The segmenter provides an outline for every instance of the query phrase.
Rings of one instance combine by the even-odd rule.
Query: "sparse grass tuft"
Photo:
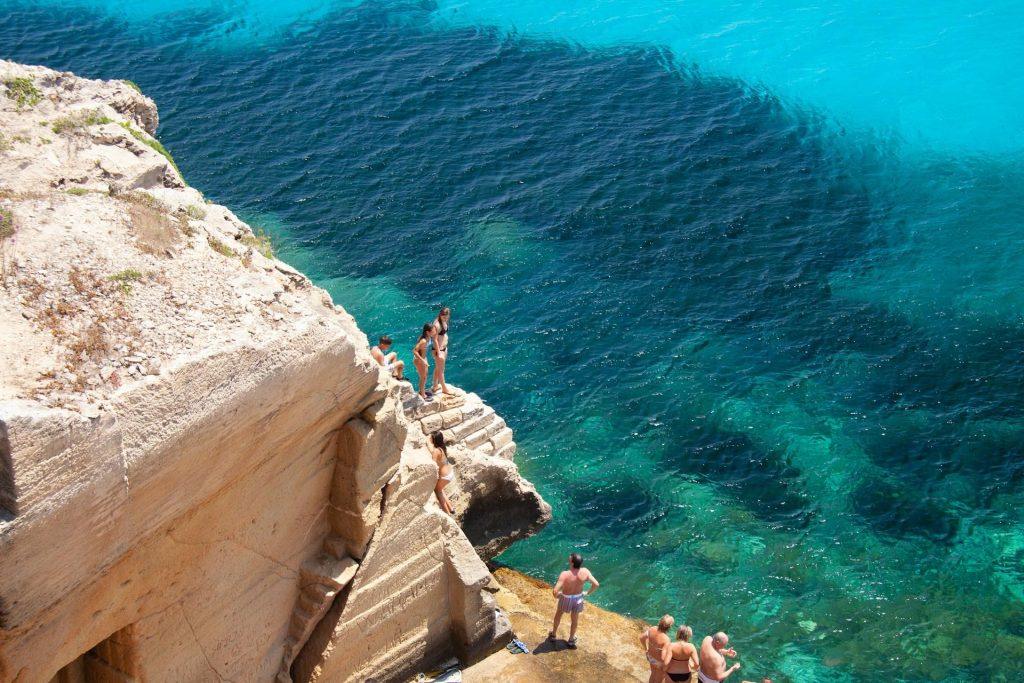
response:
[[[91,193],[91,191],[85,188],[79,187],[73,187],[65,190],[66,193],[73,196],[83,196]]]
[[[29,143],[31,140],[30,136],[20,134],[12,136],[12,141],[22,143]]]
[[[5,248],[5,244],[6,240],[14,235],[15,231],[15,226],[13,213],[8,209],[0,208],[0,284],[6,288],[7,284],[7,264]]]
[[[108,277],[110,280],[119,284],[121,291],[126,294],[131,293],[133,288],[132,283],[140,281],[144,276],[141,272],[132,268],[128,268]]]
[[[205,209],[202,208],[196,205],[189,205],[185,210],[187,216],[194,220],[203,220],[207,216]]]
[[[15,231],[14,216],[10,209],[0,208],[0,243],[13,236]]]
[[[130,87],[141,94],[143,93],[142,89],[138,85],[138,84],[131,80],[125,79],[124,78],[123,82]]]
[[[113,120],[96,110],[86,112],[80,112],[56,119],[51,125],[53,132],[57,134],[76,131],[94,125],[101,125],[114,122]]]
[[[166,148],[156,139],[136,129],[126,122],[121,122],[120,125],[124,128],[136,139],[164,156],[181,177],[181,172],[173,158]]]
[[[42,98],[42,93],[35,85],[31,77],[7,78],[3,82],[7,89],[6,96],[10,99],[15,101],[19,109],[26,107],[34,107]]]
[[[168,208],[161,201],[152,195],[142,190],[131,190],[112,193],[116,198],[131,204],[146,206],[158,210],[165,210]]]
[[[208,240],[209,245],[218,253],[226,257],[234,257],[236,256],[235,252],[222,242],[211,236]]]
[[[0,152],[8,151],[8,150],[12,149],[13,145],[1,131],[0,134]]]
[[[177,214],[177,218],[180,230],[185,236],[189,238],[193,237],[197,234],[197,230],[191,226],[186,215],[182,214]],[[189,246],[192,246],[190,242]]]
[[[127,204],[131,225],[139,248],[144,252],[156,255],[167,256],[167,252],[179,241],[179,235],[175,223],[169,215],[167,206],[150,194],[139,190],[133,190],[112,195]]]
[[[252,235],[245,235],[240,240],[242,244],[248,247],[252,247],[267,259],[274,259],[273,245],[270,237],[266,232],[259,228],[254,230]]]

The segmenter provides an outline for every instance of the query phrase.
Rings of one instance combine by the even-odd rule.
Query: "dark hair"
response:
[[[439,317],[443,315],[447,312],[450,313],[450,308],[446,306],[442,306],[439,311],[438,316]]]
[[[433,445],[441,449],[447,459],[448,454],[444,437],[441,431],[435,431],[431,436],[431,441]]]
[[[433,322],[427,323],[423,325],[423,329],[419,339],[423,339],[428,337],[428,333],[433,329]]]
[[[391,337],[387,335],[380,335],[378,345],[391,345],[392,341]]]
[[[573,568],[577,569],[581,568],[583,564],[583,560],[582,556],[578,553],[573,552],[570,556],[570,562]]]

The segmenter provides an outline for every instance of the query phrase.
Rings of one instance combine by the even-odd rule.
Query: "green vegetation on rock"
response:
[[[42,93],[35,85],[31,77],[6,78],[3,82],[7,89],[6,96],[16,102],[19,109],[34,106],[42,99]]]
[[[148,146],[165,157],[178,174],[182,176],[181,172],[173,158],[166,148],[156,139],[136,129],[126,122],[121,122],[120,125],[124,128],[137,140]]]

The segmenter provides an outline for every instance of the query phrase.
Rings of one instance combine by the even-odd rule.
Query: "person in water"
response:
[[[419,396],[424,400],[432,400],[432,392],[427,392],[425,387],[429,371],[429,363],[428,358],[432,351],[436,332],[431,322],[424,325],[421,334],[413,348],[414,364],[419,377]]]
[[[557,633],[563,613],[569,612],[571,618],[570,637],[567,642],[568,647],[573,649],[577,647],[576,631],[577,632],[579,615],[583,610],[585,597],[590,595],[601,586],[598,581],[589,570],[583,567],[583,557],[577,553],[572,553],[569,557],[569,569],[561,572],[552,592],[557,601],[556,609],[552,628],[548,635],[549,640],[557,639]],[[588,591],[584,592],[584,586],[588,581],[591,585]]]
[[[648,627],[640,637],[641,644],[644,649],[650,668],[650,674],[648,683],[662,683],[672,655],[671,650],[671,638],[667,635],[674,623],[674,618],[666,614],[661,618],[656,626]]]
[[[370,351],[373,358],[383,367],[397,380],[403,380],[404,362],[397,359],[397,352],[388,352],[392,344],[392,339],[387,335],[383,335],[379,338],[378,345],[371,347]]]
[[[430,439],[432,456],[438,467],[438,479],[434,490],[440,507],[446,514],[453,514],[453,508],[449,500],[444,492],[444,488],[451,482],[454,476],[454,471],[448,456],[445,440],[441,432],[437,431],[432,434]]]
[[[678,628],[675,642],[670,645],[671,657],[665,672],[667,680],[679,683],[691,680],[692,672],[699,670],[699,661],[697,649],[691,642],[693,632],[691,627],[684,625]]]
[[[717,683],[725,679],[740,668],[740,663],[735,663],[727,669],[725,657],[735,658],[737,655],[734,649],[728,648],[728,636],[723,632],[718,632],[711,636],[706,636],[702,642],[700,654],[700,667],[698,673],[699,683]]]
[[[433,391],[435,392],[439,389],[445,394],[451,394],[446,385],[444,375],[448,351],[448,331],[451,313],[449,307],[442,307],[433,324],[436,334],[434,353],[435,363],[433,375]]]

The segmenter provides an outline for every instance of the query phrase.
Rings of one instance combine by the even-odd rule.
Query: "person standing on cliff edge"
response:
[[[552,629],[547,636],[551,640],[557,639],[557,633],[563,613],[568,612],[571,618],[570,637],[567,642],[568,647],[574,650],[577,646],[576,634],[578,625],[579,614],[583,611],[585,597],[590,595],[598,588],[600,584],[590,571],[583,567],[583,557],[577,553],[572,553],[569,557],[569,569],[561,573],[552,591],[557,603]],[[588,581],[592,586],[584,593],[584,586]]]
[[[448,353],[448,334],[451,312],[449,307],[442,307],[437,317],[432,324],[436,334],[434,349],[435,367],[434,365],[432,392],[440,390],[446,395],[451,395],[445,382],[445,369]]]
[[[424,325],[421,334],[413,348],[414,364],[416,370],[419,377],[419,389],[418,393],[421,399],[425,401],[432,400],[433,394],[425,389],[429,371],[429,364],[428,357],[431,355],[436,335],[436,332],[431,322]]]

